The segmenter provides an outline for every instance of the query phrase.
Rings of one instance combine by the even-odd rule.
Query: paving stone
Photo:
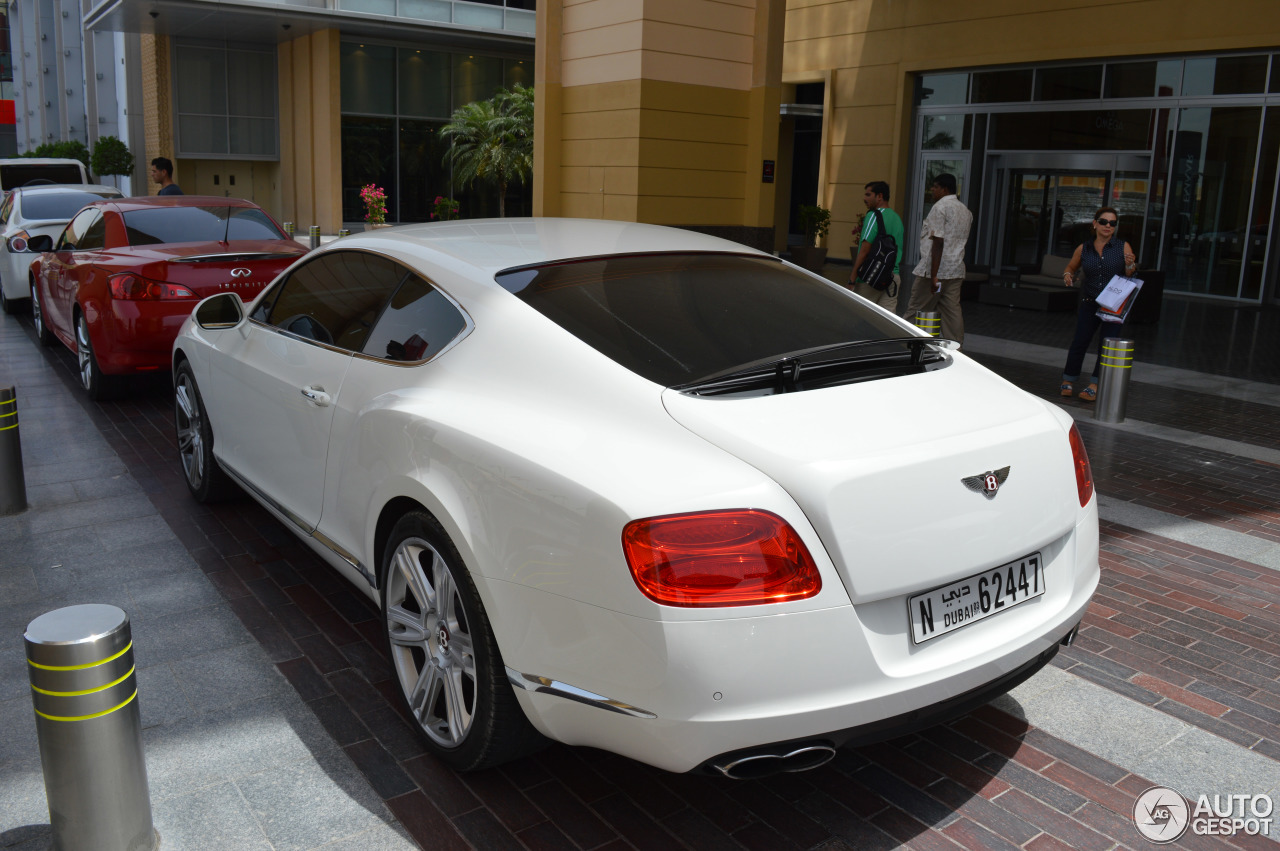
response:
[[[153,824],[160,835],[162,849],[201,851],[272,851],[273,847],[246,801],[234,784],[225,782],[184,794],[154,801],[152,808]]]
[[[312,715],[294,696],[283,698],[268,698],[252,704],[241,704],[144,730],[144,738],[149,780],[153,800],[179,795],[222,782],[236,780],[250,773],[316,759],[318,754],[337,749]]]
[[[321,846],[335,837],[349,837],[386,825],[395,819],[340,750],[332,750],[295,763],[237,778],[235,785],[248,803],[275,851],[300,851]]]

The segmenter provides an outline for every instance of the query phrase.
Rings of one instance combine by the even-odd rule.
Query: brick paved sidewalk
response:
[[[955,722],[879,745],[842,751],[834,762],[816,771],[749,782],[669,774],[599,751],[558,746],[502,768],[459,776],[425,754],[397,705],[374,608],[251,500],[206,508],[190,500],[177,465],[167,388],[152,385],[119,402],[96,405],[79,396],[82,414],[116,452],[164,523],[319,723],[411,837],[428,849],[762,848],[1144,848],[1130,818],[1136,796],[1156,782],[1124,756],[1124,748],[1082,747],[1072,733],[1052,734],[1040,725],[1034,683]],[[1120,708],[1159,713],[1174,728],[1210,736],[1208,760],[1254,759],[1251,775],[1268,784],[1280,755],[1280,643],[1280,574],[1270,569],[1111,522],[1103,522],[1103,581],[1077,646],[1061,653],[1041,688],[1062,684],[1112,696]],[[1274,512],[1280,467],[1221,453],[1193,453],[1151,438],[1082,425],[1101,493],[1270,540],[1279,527]],[[1242,424],[1239,405],[1207,396],[1193,404],[1163,398],[1157,387],[1140,403],[1136,384],[1130,416],[1167,417],[1182,430],[1206,429],[1246,444],[1280,432],[1280,409],[1253,405]],[[983,362],[1030,390],[1041,393],[1042,369],[980,356]],[[1241,836],[1228,841],[1187,836],[1182,847],[1276,848],[1270,841]],[[42,353],[76,393],[74,360],[67,351]],[[1166,770],[1162,759],[1187,758],[1174,744],[1141,755],[1153,775]],[[1270,791],[1266,786],[1219,790],[1236,793]],[[1231,767],[1205,763],[1206,774]]]

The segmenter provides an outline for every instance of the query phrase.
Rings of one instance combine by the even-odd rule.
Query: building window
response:
[[[359,188],[372,182],[386,190],[389,222],[429,222],[435,196],[451,197],[460,202],[463,218],[497,216],[497,188],[479,181],[466,188],[455,185],[446,158],[449,144],[439,133],[460,105],[492,97],[500,88],[534,84],[532,60],[446,52],[354,42],[341,43],[342,117],[342,189],[344,221],[357,222],[365,217]],[[531,208],[530,187],[517,184],[509,186],[505,202],[508,215],[527,215]]]
[[[279,156],[276,93],[276,51],[222,43],[176,42],[173,57],[177,155],[188,157],[216,157],[230,159],[278,160]]]

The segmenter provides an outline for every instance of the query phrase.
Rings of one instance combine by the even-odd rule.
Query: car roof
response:
[[[15,187],[10,191],[24,195],[39,194],[49,194],[75,192],[100,194],[104,191],[117,194],[109,197],[119,197],[123,196],[118,188],[106,185],[90,184],[43,184],[34,186]]]
[[[179,195],[167,196],[137,196],[108,199],[103,202],[95,202],[104,205],[109,205],[121,212],[145,209],[175,207],[233,207],[259,209],[258,205],[245,199],[217,196]]]
[[[59,165],[74,164],[82,166],[84,165],[80,160],[73,158],[50,158],[28,157],[14,157],[10,158],[0,158],[0,166],[5,165]]]
[[[410,255],[416,254],[415,248],[423,248],[446,255],[472,268],[482,277],[491,279],[494,273],[508,269],[582,258],[621,254],[689,252],[726,252],[763,256],[771,256],[740,243],[679,228],[619,221],[561,218],[504,218],[455,221],[401,226],[352,236],[328,245],[330,249],[367,247],[372,250],[387,249]]]

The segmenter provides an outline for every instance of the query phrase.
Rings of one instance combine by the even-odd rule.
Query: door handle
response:
[[[313,385],[301,388],[301,395],[318,407],[328,407],[331,403],[331,398],[322,386]]]

